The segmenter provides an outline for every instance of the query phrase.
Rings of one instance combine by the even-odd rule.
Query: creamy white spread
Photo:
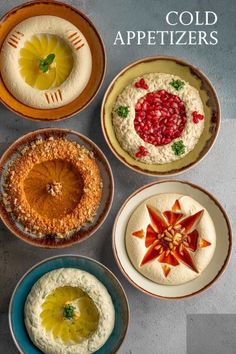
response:
[[[149,73],[136,78],[119,94],[113,108],[113,125],[116,136],[122,148],[129,153],[132,157],[136,159],[135,155],[141,145],[149,152],[146,156],[139,157],[138,160],[148,164],[162,164],[171,162],[180,159],[192,151],[199,140],[204,128],[204,120],[199,121],[198,124],[194,124],[192,114],[195,111],[202,115],[204,115],[203,105],[198,90],[178,76],[162,73]],[[135,106],[138,100],[150,92],[160,91],[158,90],[165,90],[169,93],[176,95],[182,100],[185,105],[187,122],[181,136],[173,140],[168,144],[160,146],[156,146],[144,141],[137,133],[134,126],[135,112]],[[175,155],[171,146],[175,142],[179,141],[182,140],[185,147],[185,152],[180,155]],[[126,118],[120,117],[116,111],[119,106],[124,106],[129,107],[129,113]],[[169,84],[173,80],[180,80],[185,83],[184,85],[179,91]],[[136,88],[135,83],[143,78],[148,85],[148,89]]]
[[[175,285],[187,282],[199,276],[204,271],[211,260],[215,251],[216,239],[216,234],[213,222],[209,214],[205,208],[191,197],[178,194],[160,194],[152,197],[146,200],[137,207],[132,214],[127,225],[126,234],[126,249],[132,264],[140,273],[154,282],[161,284],[171,285]],[[188,251],[199,273],[197,273],[181,262],[176,266],[167,265],[172,269],[166,278],[163,272],[163,268],[164,263],[160,263],[157,258],[149,262],[142,266],[140,266],[144,256],[148,250],[145,246],[145,237],[141,238],[135,237],[131,234],[137,230],[142,230],[146,231],[147,226],[151,223],[150,217],[146,206],[148,205],[153,207],[157,210],[162,213],[167,210],[170,210],[177,199],[178,199],[181,207],[181,211],[184,215],[183,217],[191,215],[201,210],[204,210],[203,214],[195,229],[199,232],[198,245],[201,237],[212,244],[208,247],[198,247],[194,253],[188,249]]]
[[[41,277],[33,286],[26,300],[24,314],[25,312],[25,324],[29,335],[34,344],[44,353],[51,354],[86,354],[93,353],[103,346],[111,334],[114,327],[115,317],[115,312],[112,300],[107,290],[101,282],[96,277],[89,273],[78,269],[70,268],[62,268],[50,272]],[[55,288],[66,286],[78,287],[88,294],[95,304],[99,312],[99,322],[96,331],[88,338],[77,344],[67,345],[58,338],[57,340],[52,336],[51,332],[47,332],[44,328],[41,323],[40,313],[42,312],[42,305],[47,295],[49,295]]]
[[[79,96],[87,84],[91,75],[92,67],[92,55],[87,40],[81,31],[71,23],[61,18],[54,16],[37,16],[26,19],[13,28],[6,38],[1,50],[0,60],[1,74],[4,82],[8,89],[18,100],[31,107],[46,109],[60,107],[72,101]],[[64,40],[71,50],[73,57],[73,67],[69,76],[60,86],[61,98],[55,99],[51,99],[51,94],[55,95],[56,89],[40,90],[29,85],[25,82],[21,75],[18,62],[21,48],[23,48],[26,41],[31,39],[33,35],[43,33],[57,36]],[[69,38],[74,32],[84,45],[79,50],[75,50],[78,45],[73,45],[77,41],[72,42]],[[45,92],[48,94],[49,102],[45,96]],[[11,37],[18,42],[19,43],[12,42]],[[16,43],[15,47],[8,43]],[[23,36],[17,34],[22,32]],[[18,39],[13,37],[15,35]]]

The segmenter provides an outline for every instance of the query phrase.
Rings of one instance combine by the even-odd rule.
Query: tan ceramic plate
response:
[[[217,95],[212,85],[209,80],[199,69],[184,61],[173,57],[163,56],[149,57],[133,62],[122,70],[113,80],[107,90],[103,100],[101,111],[101,119],[103,132],[106,140],[112,151],[120,161],[132,169],[143,174],[159,176],[176,175],[192,167],[202,159],[208,152],[214,143],[218,133],[220,125],[220,107]],[[158,72],[178,75],[198,90],[204,106],[205,120],[205,127],[202,135],[194,149],[188,154],[180,160],[174,162],[163,164],[146,164],[138,161],[133,158],[125,151],[121,147],[115,135],[112,123],[112,109],[117,97],[120,93],[131,81],[137,77],[150,72]]]
[[[41,15],[51,15],[63,18],[79,28],[85,37],[89,45],[92,55],[92,73],[89,81],[82,93],[72,102],[56,109],[37,109],[25,105],[12,96],[5,86],[0,75],[0,99],[5,106],[17,114],[26,118],[30,118],[34,120],[59,120],[71,117],[85,108],[96,95],[103,81],[106,67],[106,59],[104,46],[101,38],[93,23],[82,13],[78,10],[64,3],[53,1],[32,1],[23,4],[9,11],[0,21],[0,49],[7,35],[17,24],[30,17]]]
[[[113,228],[113,249],[116,260],[121,270],[128,280],[139,290],[149,295],[163,299],[181,299],[198,294],[210,287],[219,277],[225,269],[229,261],[232,247],[232,233],[229,220],[224,210],[218,201],[210,193],[198,186],[185,181],[175,180],[165,180],[151,183],[139,189],[130,196],[124,203],[118,213]],[[130,217],[136,208],[145,200],[160,193],[176,193],[190,196],[202,205],[209,213],[215,226],[216,232],[216,248],[212,259],[204,271],[196,278],[188,282],[178,285],[163,285],[155,283],[144,276],[135,269],[130,260],[126,251],[125,242],[126,227]]]
[[[40,129],[23,136],[17,140],[5,151],[0,160],[0,217],[9,230],[16,236],[28,243],[39,247],[52,248],[63,248],[83,241],[95,233],[105,220],[111,207],[114,193],[114,184],[112,172],[109,164],[105,156],[99,148],[89,139],[83,135],[71,130],[65,129],[49,128],[47,129]],[[55,239],[51,234],[41,239],[25,231],[21,224],[14,219],[6,210],[2,201],[3,191],[3,186],[5,179],[5,173],[7,170],[9,165],[19,154],[23,147],[41,136],[43,138],[51,136],[58,137],[64,137],[69,140],[74,141],[84,146],[89,150],[93,152],[100,171],[103,183],[103,190],[101,202],[94,220],[73,234],[67,239]]]

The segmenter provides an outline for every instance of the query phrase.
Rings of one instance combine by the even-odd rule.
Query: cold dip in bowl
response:
[[[148,73],[136,78],[126,87],[121,92],[117,98],[112,111],[112,119],[116,137],[121,147],[132,157],[137,160],[146,164],[164,164],[181,159],[194,149],[199,140],[204,129],[204,113],[203,104],[198,90],[178,76],[164,73]]]
[[[13,28],[7,36],[1,49],[0,59],[1,75],[5,85],[12,95],[18,100],[24,104],[35,108],[46,109],[57,108],[65,105],[71,102],[79,96],[86,86],[90,78],[92,70],[92,57],[90,47],[83,33],[74,25],[70,22],[60,17],[45,15],[29,17],[21,22]]]
[[[185,283],[198,277],[206,268],[213,257],[216,245],[216,233],[214,224],[208,211],[199,203],[190,196],[171,193],[159,194],[147,199],[143,202],[134,210],[127,224],[125,242],[128,255],[131,262],[138,272],[147,278],[158,284],[175,285]]]
[[[61,353],[67,353],[86,354],[93,353],[103,346],[111,334],[113,330],[115,322],[115,311],[111,297],[106,288],[95,276],[85,271],[74,268],[61,268],[48,272],[35,283],[30,292],[25,303],[24,313],[26,329],[33,343],[44,353],[50,354]]]
[[[54,135],[49,133],[45,133],[30,141],[18,148],[10,163],[6,167],[6,171],[4,172],[2,198],[5,209],[11,216],[11,219],[18,223],[21,228],[33,239],[37,239],[42,241],[47,240],[54,242],[64,240],[69,240],[75,233],[88,224],[93,222],[102,198],[103,182],[99,168],[94,156],[93,152],[83,145],[75,141],[67,139],[62,135]]]

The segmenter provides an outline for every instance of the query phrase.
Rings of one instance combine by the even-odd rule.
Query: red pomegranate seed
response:
[[[143,78],[142,77],[139,81],[135,82],[134,86],[137,88],[140,88],[148,90],[147,89],[149,88],[147,84]]]
[[[148,152],[144,146],[140,146],[138,150],[135,154],[135,157],[143,157],[148,155]]]
[[[178,108],[178,106],[177,102],[173,102],[171,105],[172,108]]]
[[[148,106],[147,102],[145,102],[142,107],[143,110],[147,110]]]
[[[193,116],[193,121],[196,125],[199,121],[199,120],[197,116]]]
[[[148,93],[139,99],[135,106],[135,113],[134,126],[137,133],[144,141],[157,146],[168,144],[174,139],[181,136],[187,120],[185,106],[181,99],[178,96],[171,94],[164,90],[159,90],[159,91]],[[142,147],[146,150],[138,150],[135,156],[140,157],[141,152],[147,153],[146,148]],[[145,86],[145,81],[141,83],[142,78],[137,84],[141,84],[142,88]],[[197,113],[198,112],[193,112],[193,118]]]
[[[196,124],[200,121],[198,120],[203,120],[204,118],[204,116],[195,111],[193,112],[192,113],[193,122]]]

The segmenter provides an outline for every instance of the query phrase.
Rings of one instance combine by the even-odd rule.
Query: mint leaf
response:
[[[52,62],[53,62],[55,58],[55,54],[49,54],[45,60],[45,61],[47,64],[48,65],[52,64]]]
[[[40,59],[40,63],[39,67],[42,72],[47,72],[48,70],[48,65],[47,65],[41,60]]]
[[[47,72],[49,69],[49,65],[52,64],[55,58],[55,54],[51,53],[53,54],[49,54],[45,59],[40,59],[39,68],[43,73]]]

